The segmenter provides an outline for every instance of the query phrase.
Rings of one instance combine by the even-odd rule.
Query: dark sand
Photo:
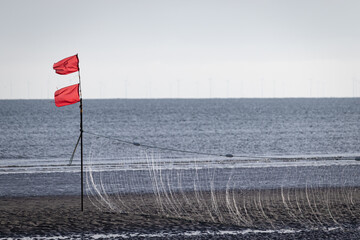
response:
[[[218,202],[218,214],[214,212],[212,220],[207,213],[209,209],[204,205],[197,207],[196,200],[193,192],[172,196],[179,201],[183,201],[185,194],[187,202],[180,203],[184,212],[180,214],[171,214],[159,211],[154,195],[131,195],[121,196],[121,200],[128,202],[126,212],[95,207],[88,197],[84,199],[84,212],[80,212],[80,196],[56,196],[13,198],[0,197],[0,238],[10,237],[61,236],[82,235],[100,233],[104,234],[119,233],[129,234],[134,233],[171,233],[178,234],[172,238],[183,239],[341,239],[360,239],[360,207],[360,190],[356,188],[328,189],[252,190],[245,190],[237,192],[233,192],[231,196],[236,198],[239,203],[237,212],[242,220],[235,219],[226,206],[226,192],[218,192],[214,195]],[[283,233],[276,232],[217,235],[206,234],[198,236],[186,236],[182,234],[187,231],[216,232],[223,230],[240,231],[247,229],[271,230],[288,229],[300,230],[299,232]],[[207,192],[199,195],[205,201],[211,198],[211,194]],[[164,207],[171,211],[171,206],[165,203]],[[150,237],[137,236],[138,239]],[[158,236],[151,239],[161,238]]]

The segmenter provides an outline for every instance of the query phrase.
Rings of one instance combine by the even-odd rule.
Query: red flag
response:
[[[55,105],[58,107],[60,107],[73,104],[78,102],[80,101],[79,92],[79,84],[75,84],[58,90],[55,92]]]
[[[78,67],[79,60],[77,55],[76,55],[69,57],[62,60],[56,63],[54,63],[53,68],[56,72],[58,74],[64,75],[79,71],[79,65]]]

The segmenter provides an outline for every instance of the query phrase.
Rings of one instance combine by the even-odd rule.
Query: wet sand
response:
[[[119,199],[128,203],[119,209],[119,205],[114,205],[112,210],[97,203],[95,207],[92,202],[97,202],[94,197],[84,199],[84,212],[80,212],[80,196],[11,197],[0,197],[0,238],[10,237],[59,236],[70,236],[74,235],[91,236],[91,234],[118,234],[122,233],[129,236],[133,233],[141,234],[160,233],[176,233],[172,238],[183,239],[308,239],[360,239],[360,208],[358,208],[360,201],[360,190],[356,188],[325,188],[323,189],[286,189],[233,191],[230,196],[223,192],[184,193],[173,196],[179,205],[172,206],[165,203],[161,205],[163,210],[159,210],[158,199],[152,194],[135,195],[109,196],[109,202],[118,203]],[[247,229],[268,230],[279,230],[283,229],[296,230],[283,233],[275,232],[251,232],[246,233],[218,235],[218,231],[243,231]],[[205,233],[195,236],[189,236],[182,234],[188,231],[199,231]],[[216,209],[210,208],[212,201],[206,202],[211,197],[219,203]],[[232,205],[226,200],[228,195],[237,201],[239,205]],[[204,199],[203,204],[197,205],[198,199]],[[137,236],[136,238],[147,238],[151,235]],[[161,238],[161,234],[153,237],[152,239]],[[175,210],[181,206],[182,212]],[[204,234],[211,231],[215,234]]]

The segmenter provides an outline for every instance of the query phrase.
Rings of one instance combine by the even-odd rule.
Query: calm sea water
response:
[[[207,99],[197,100],[193,99],[133,100],[117,99],[119,100],[84,100],[84,130],[129,141],[134,141],[150,145],[216,154],[228,154],[254,156],[291,157],[320,157],[325,160],[338,156],[351,158],[360,155],[360,99]],[[57,108],[51,100],[0,100],[0,180],[2,184],[0,195],[21,195],[24,189],[18,190],[18,185],[24,184],[32,186],[45,181],[56,180],[59,194],[69,191],[68,185],[78,176],[78,153],[72,167],[67,165],[79,134],[79,104]],[[85,133],[84,138],[85,158],[89,158],[94,136]],[[99,163],[108,157],[116,161],[110,151],[102,153]],[[132,152],[123,151],[118,160],[132,158]],[[39,195],[38,190],[30,187],[25,195]],[[69,176],[63,179],[66,171]]]

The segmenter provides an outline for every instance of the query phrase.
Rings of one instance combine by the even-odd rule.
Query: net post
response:
[[[82,93],[81,82],[80,71],[78,54],[76,54],[76,55],[78,59],[78,70],[79,86],[80,104],[80,133],[81,143],[80,141],[81,149],[81,209],[82,213],[84,211],[83,204],[84,193],[83,174],[83,114],[82,97]]]
[[[83,213],[83,198],[84,192],[83,185],[83,119],[82,112],[83,114],[82,103],[82,99],[80,99],[80,126],[81,144],[81,210]]]

